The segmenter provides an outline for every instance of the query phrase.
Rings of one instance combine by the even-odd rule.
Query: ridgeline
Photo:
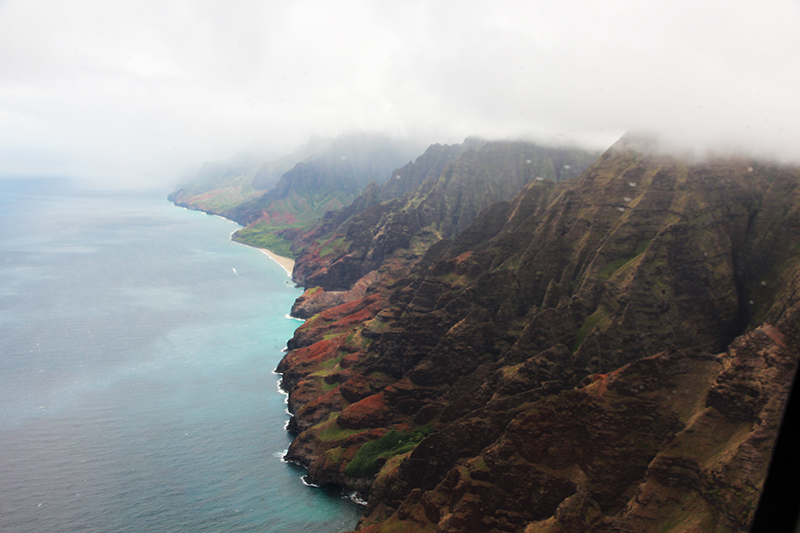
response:
[[[294,281],[308,288],[291,312],[307,320],[296,332],[279,367],[293,417],[289,429],[296,435],[286,458],[307,468],[309,481],[358,489],[369,502],[357,529],[371,533],[395,531],[467,532],[748,531],[761,494],[800,352],[800,168],[736,157],[695,159],[660,152],[655,141],[626,136],[602,155],[577,150],[544,148],[529,143],[468,140],[462,145],[431,147],[414,162],[389,173],[383,183],[370,183],[351,204],[281,234],[296,259]]]

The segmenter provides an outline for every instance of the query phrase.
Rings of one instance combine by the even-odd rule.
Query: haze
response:
[[[800,1],[772,0],[757,2],[703,0],[659,2],[637,0],[534,2],[411,1],[407,2],[297,2],[142,0],[136,2],[28,0],[0,0],[0,176],[66,175],[90,178],[115,186],[172,186],[184,171],[208,160],[223,160],[248,146],[257,146],[265,158],[284,153],[314,135],[329,136],[352,130],[380,131],[430,142],[459,142],[469,134],[493,138],[521,137],[544,142],[570,142],[602,150],[631,128],[657,132],[674,142],[700,150],[742,150],[800,162],[800,60]]]

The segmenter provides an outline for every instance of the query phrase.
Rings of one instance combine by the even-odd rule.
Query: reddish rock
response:
[[[302,378],[316,371],[320,365],[330,360],[338,357],[342,343],[341,339],[335,339],[331,340],[322,340],[299,349],[290,351],[282,360],[278,366],[277,371],[283,374],[282,381],[283,386],[287,391]]]
[[[592,531],[660,531],[671,524],[680,529],[747,531],[762,485],[796,363],[800,336],[800,260],[795,249],[800,239],[800,171],[740,160],[686,161],[622,142],[607,153],[574,184],[528,186],[512,201],[493,205],[451,241],[439,241],[413,260],[408,277],[380,278],[374,302],[356,301],[324,311],[307,322],[292,341],[301,348],[336,334],[343,344],[335,366],[329,368],[286,357],[304,373],[297,387],[310,394],[339,396],[350,405],[324,401],[325,417],[298,435],[295,456],[321,479],[341,478],[353,446],[363,445],[372,429],[412,431],[424,425],[434,428],[411,452],[388,461],[375,480],[359,480],[360,488],[373,483],[362,527],[370,531]],[[410,236],[408,212],[390,222],[387,205],[371,214],[387,219],[369,237],[370,246]]]
[[[385,424],[389,416],[389,409],[385,401],[383,393],[379,393],[362,399],[355,403],[349,405],[343,409],[339,417],[338,422],[339,426],[346,429],[359,429],[380,427]]]
[[[307,319],[330,308],[365,298],[368,288],[379,279],[378,273],[374,271],[364,276],[355,283],[352,288],[346,291],[326,291],[321,287],[316,287],[307,290],[294,302],[290,314],[295,317]]]

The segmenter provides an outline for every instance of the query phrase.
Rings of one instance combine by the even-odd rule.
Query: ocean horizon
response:
[[[73,531],[331,533],[353,529],[363,509],[337,488],[313,488],[302,482],[303,470],[282,460],[291,439],[284,429],[289,417],[275,368],[298,321],[287,316],[292,303],[300,293],[283,268],[260,251],[231,241],[230,234],[239,226],[223,219],[176,207],[161,195],[102,192],[84,189],[60,180],[4,180],[0,180],[0,397],[0,530],[18,532]]]

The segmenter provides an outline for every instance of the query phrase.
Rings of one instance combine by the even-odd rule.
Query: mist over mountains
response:
[[[316,159],[331,166],[310,174],[302,162],[283,175],[275,188],[231,211],[255,220],[236,237],[258,246],[279,245],[296,260],[292,279],[308,289],[295,303],[291,314],[304,318],[278,368],[288,395],[293,441],[286,458],[305,467],[312,484],[334,484],[359,491],[368,503],[358,531],[542,532],[671,531],[748,531],[766,520],[757,510],[800,355],[800,167],[745,156],[673,152],[655,137],[629,134],[602,153],[516,141],[488,141],[470,137],[460,144],[430,146],[413,160],[368,183],[350,204],[308,217],[305,223],[276,224],[276,190],[312,196],[342,164],[331,156]],[[246,233],[260,223],[265,231]]]
[[[373,131],[435,143],[454,144],[475,133],[489,139],[524,139],[548,145],[567,138],[590,150],[604,150],[628,129],[651,130],[672,141],[699,150],[731,150],[798,161],[800,109],[794,90],[800,83],[800,67],[793,54],[800,46],[800,4],[795,0],[764,0],[757,4],[708,0],[645,3],[623,0],[600,4],[571,0],[560,2],[464,2],[414,0],[401,5],[344,1],[335,5],[314,0],[300,4],[232,0],[224,5],[206,0],[144,0],[131,5],[87,0],[68,6],[52,0],[5,0],[0,9],[0,175],[65,175],[90,178],[109,187],[169,186],[182,170],[205,159],[219,161],[252,142],[275,150],[269,161],[318,134],[330,139],[348,131]]]

